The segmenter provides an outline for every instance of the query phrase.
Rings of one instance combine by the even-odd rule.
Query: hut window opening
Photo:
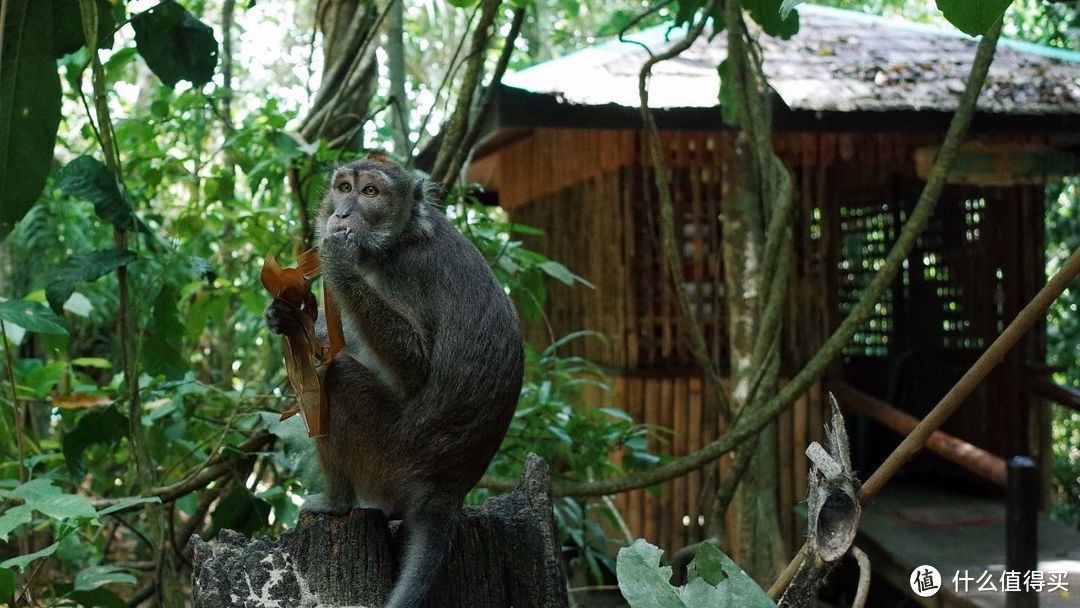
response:
[[[894,211],[887,202],[863,206],[841,206],[840,213],[841,253],[838,267],[840,278],[840,292],[839,303],[841,315],[849,314],[884,263],[888,251],[896,237],[896,219]],[[892,291],[887,291],[880,302],[876,304],[871,318],[855,335],[844,351],[844,357],[866,357],[879,358],[888,356],[894,324],[893,319],[894,298]]]

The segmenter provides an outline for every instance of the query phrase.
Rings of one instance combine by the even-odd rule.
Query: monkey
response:
[[[517,312],[480,252],[455,229],[432,199],[429,184],[381,153],[372,153],[333,172],[319,207],[317,226],[322,279],[339,307],[346,346],[323,370],[323,387],[329,402],[329,435],[315,439],[326,491],[305,501],[301,511],[342,515],[355,507],[380,509],[391,519],[402,519],[407,540],[400,573],[388,599],[387,608],[417,608],[428,605],[433,588],[450,555],[461,520],[464,497],[482,477],[509,428],[521,388],[525,355]],[[299,324],[299,311],[285,300],[274,299],[266,311],[266,320],[272,332],[284,334]]]

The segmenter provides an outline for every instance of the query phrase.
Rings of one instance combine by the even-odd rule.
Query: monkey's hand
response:
[[[358,278],[358,265],[364,257],[360,247],[358,235],[353,232],[339,231],[323,235],[319,244],[320,262],[324,278],[346,284]]]
[[[265,313],[265,318],[268,326],[272,332],[281,335],[289,334],[301,327],[301,311],[298,307],[284,299],[280,298],[275,298],[268,307]]]

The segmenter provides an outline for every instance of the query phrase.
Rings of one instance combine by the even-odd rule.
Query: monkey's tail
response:
[[[407,544],[403,555],[401,571],[385,608],[423,608],[427,606],[435,584],[444,570],[453,547],[461,518],[460,505],[456,504],[448,509],[438,509],[424,508],[405,517]]]

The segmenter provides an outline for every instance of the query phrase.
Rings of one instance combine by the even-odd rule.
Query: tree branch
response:
[[[480,84],[486,49],[491,36],[490,31],[502,0],[483,0],[480,17],[476,28],[473,33],[466,71],[459,89],[460,95],[454,111],[443,129],[443,140],[439,148],[431,175],[435,181],[446,184],[452,159],[468,128],[473,99]]]

